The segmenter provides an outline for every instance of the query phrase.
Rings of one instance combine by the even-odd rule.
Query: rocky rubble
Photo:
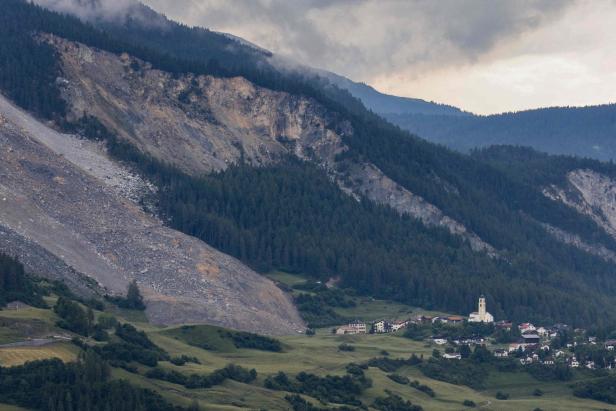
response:
[[[148,185],[106,157],[100,148],[72,137],[57,133],[11,106],[4,99],[0,105],[3,118],[0,124],[0,237],[3,250],[20,256],[29,267],[53,278],[64,277],[71,283],[85,283],[92,292],[124,293],[129,281],[136,279],[146,299],[148,318],[155,324],[207,323],[256,332],[275,334],[293,333],[303,329],[303,323],[288,297],[270,281],[257,274],[236,260],[215,250],[201,241],[165,227],[160,221],[144,212],[132,201],[135,193]]]

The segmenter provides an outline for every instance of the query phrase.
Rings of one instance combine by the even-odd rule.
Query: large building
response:
[[[353,322],[348,324],[348,325],[340,327],[336,329],[336,334],[342,335],[347,334],[366,334],[367,332],[367,328],[365,323],[359,321],[355,321]]]
[[[478,311],[470,313],[468,322],[473,322],[494,323],[494,317],[490,313],[486,311],[486,301],[483,295],[479,297],[478,307]]]

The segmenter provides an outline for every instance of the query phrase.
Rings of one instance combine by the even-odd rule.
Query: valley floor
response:
[[[115,309],[114,314],[121,322],[128,322],[145,331],[152,341],[173,356],[185,355],[197,358],[201,364],[188,363],[180,367],[165,361],[159,362],[159,367],[180,372],[187,375],[192,373],[207,374],[233,363],[258,372],[258,379],[248,385],[230,380],[208,389],[188,389],[183,386],[144,377],[147,367],[138,364],[139,374],[131,373],[119,368],[113,368],[113,377],[125,379],[141,387],[154,389],[170,401],[187,407],[196,399],[203,409],[225,411],[246,409],[287,410],[292,408],[285,399],[286,392],[269,390],[263,387],[264,379],[281,371],[291,376],[303,371],[321,376],[330,375],[344,375],[346,366],[351,363],[364,363],[387,352],[389,358],[407,358],[413,354],[427,358],[431,356],[434,346],[428,343],[414,341],[396,334],[334,335],[330,328],[318,329],[314,336],[300,335],[280,337],[283,348],[282,353],[237,348],[220,337],[221,328],[206,326],[198,326],[200,341],[210,347],[206,350],[187,343],[200,343],[182,338],[179,328],[159,327],[147,323],[139,313]],[[415,366],[405,366],[394,372],[431,387],[436,395],[432,397],[407,385],[399,385],[387,377],[387,373],[371,366],[364,371],[374,384],[358,398],[365,404],[372,404],[375,398],[385,396],[386,389],[428,410],[454,410],[471,409],[462,405],[465,400],[472,400],[479,410],[593,410],[616,409],[604,403],[574,397],[568,385],[576,381],[552,383],[537,381],[527,373],[518,372],[512,373],[490,372],[485,389],[477,390],[428,378]],[[42,358],[55,357],[68,361],[76,358],[79,349],[66,341],[35,347],[0,347],[0,365],[6,367]],[[0,310],[0,319],[6,323],[14,320],[23,324],[43,319],[52,329],[56,318],[52,310],[24,308],[17,310]],[[392,308],[389,313],[412,309],[380,301],[372,301],[352,313],[358,315],[370,312],[373,307]],[[0,345],[19,340],[19,331],[2,329]],[[498,400],[494,397],[499,390],[510,395],[509,400]],[[338,348],[343,342],[356,348],[353,352],[342,351]],[[13,411],[19,408],[0,405],[1,411]],[[537,388],[545,393],[540,397],[532,396]],[[311,403],[318,405],[318,399],[304,396]],[[378,318],[385,313],[376,309],[372,313]],[[576,378],[589,378],[584,372],[576,374]]]

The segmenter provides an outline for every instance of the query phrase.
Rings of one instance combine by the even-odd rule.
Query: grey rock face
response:
[[[553,200],[561,202],[581,213],[590,217],[609,234],[616,239],[616,182],[606,176],[592,170],[579,169],[567,173],[567,182],[565,186],[561,187],[554,185],[547,187],[543,190],[544,195]],[[585,244],[579,237],[550,226],[546,226],[548,231],[558,239],[566,243],[574,245],[583,250],[599,256],[607,260],[616,261],[616,257],[613,252],[600,245]]]

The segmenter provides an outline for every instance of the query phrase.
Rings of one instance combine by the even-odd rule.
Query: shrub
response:
[[[496,394],[496,399],[501,400],[505,400],[509,399],[509,394],[498,391]]]
[[[351,352],[355,351],[355,347],[351,345],[346,343],[343,343],[338,346],[338,350],[340,351]]]
[[[396,383],[404,385],[409,384],[410,380],[407,377],[396,374],[388,374],[387,377]]]
[[[463,401],[463,405],[466,407],[472,407],[470,408],[476,407],[476,403],[475,402],[471,400],[466,399]]]

